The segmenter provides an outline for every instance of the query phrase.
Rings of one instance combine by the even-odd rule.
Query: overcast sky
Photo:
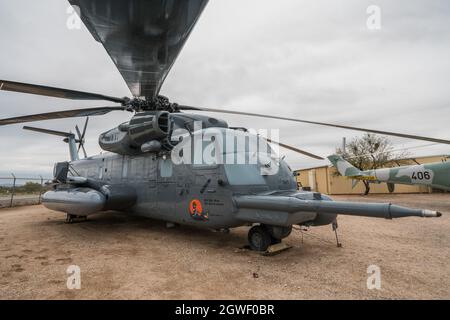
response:
[[[308,0],[211,0],[160,92],[173,101],[191,105],[256,112],[444,138],[449,138],[450,76],[450,4],[448,0],[420,1]],[[127,87],[101,44],[95,42],[86,28],[71,30],[66,28],[68,2],[61,0],[0,0],[0,79],[34,83],[119,96],[130,95]],[[50,176],[54,162],[68,160],[68,148],[59,138],[23,131],[21,125],[0,127],[0,176],[13,172],[19,175],[42,174]],[[323,156],[332,154],[344,136],[350,139],[361,134],[352,131],[279,121],[223,115],[230,125],[281,130],[281,141]],[[89,106],[109,105],[102,102],[81,102],[0,91],[0,118]],[[120,112],[90,119],[86,148],[90,155],[100,152],[97,140],[100,133],[129,119],[130,114]],[[84,118],[41,122],[32,125],[59,130],[71,130],[77,124],[83,124]],[[292,168],[302,168],[326,163],[283,151]],[[367,29],[367,7],[374,4],[381,8],[381,30]],[[450,152],[450,146],[436,145],[410,150],[413,155],[443,154]],[[393,138],[396,148],[428,145],[424,142]]]

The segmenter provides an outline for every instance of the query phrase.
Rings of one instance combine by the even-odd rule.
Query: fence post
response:
[[[38,204],[41,204],[41,200],[43,185],[43,178],[40,174],[41,184],[41,186],[39,195],[39,199]]]
[[[13,187],[11,195],[10,206],[11,208],[13,205],[13,201],[15,193],[16,182],[16,178],[14,174],[12,172],[11,174],[13,177]]]

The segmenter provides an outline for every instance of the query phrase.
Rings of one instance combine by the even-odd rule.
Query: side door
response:
[[[158,161],[156,155],[151,154],[146,157],[145,162],[145,184],[146,194],[145,201],[148,208],[152,211],[156,211],[157,207],[157,190],[158,168]]]
[[[175,205],[176,201],[176,181],[174,173],[174,166],[172,160],[168,157],[159,157],[157,161],[157,193],[157,209],[160,215],[164,217],[171,217],[176,219]]]

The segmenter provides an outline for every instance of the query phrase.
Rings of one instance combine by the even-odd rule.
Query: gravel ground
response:
[[[296,230],[286,241],[294,248],[275,256],[265,257],[254,252],[238,249],[246,243],[248,227],[233,229],[229,235],[185,227],[166,229],[162,222],[114,213],[104,213],[90,217],[89,222],[66,225],[63,214],[48,210],[41,206],[31,206],[0,210],[0,299],[406,299],[450,299],[450,195],[443,194],[423,195],[338,196],[335,200],[374,201],[386,201],[402,205],[440,210],[445,214],[438,219],[407,218],[393,221],[355,217],[339,216],[339,234],[343,247],[338,249],[330,226],[311,229],[303,234]],[[68,290],[66,286],[67,277],[66,270],[70,264],[81,267],[81,290]],[[367,290],[367,267],[374,264],[381,268],[381,290]]]

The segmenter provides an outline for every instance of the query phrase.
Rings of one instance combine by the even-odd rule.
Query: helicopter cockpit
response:
[[[176,164],[190,164],[195,168],[199,168],[223,166],[225,176],[229,185],[234,186],[255,186],[268,185],[273,189],[291,190],[296,189],[296,183],[289,167],[285,161],[279,157],[278,149],[277,145],[270,145],[266,139],[260,135],[251,132],[226,128],[207,128],[195,132],[191,134],[183,135],[179,142],[172,151],[172,161]]]

